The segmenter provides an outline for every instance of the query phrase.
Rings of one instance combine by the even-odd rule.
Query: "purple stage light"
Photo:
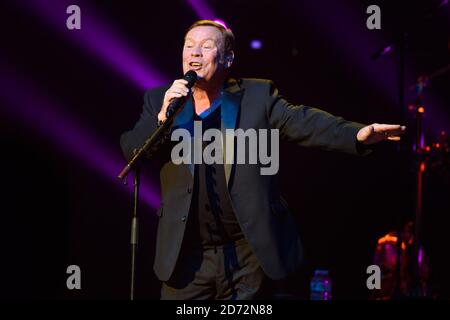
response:
[[[250,42],[250,47],[253,49],[258,50],[262,48],[262,41],[255,39]]]
[[[346,62],[349,68],[364,76],[369,85],[377,89],[391,105],[398,106],[398,75],[396,62],[399,52],[396,53],[396,59],[379,59],[373,62],[370,58],[381,46],[387,42],[382,33],[371,32],[370,36],[361,19],[361,14],[349,5],[342,5],[335,1],[328,0],[320,3],[312,1],[308,1],[302,4],[302,12],[307,12],[311,24],[309,28],[323,41],[327,41],[329,46],[336,54],[336,59],[341,59]],[[440,130],[449,126],[445,121],[445,109],[447,105],[429,94],[429,100],[433,99],[433,114],[424,124],[426,128],[435,134]],[[410,74],[415,74],[414,65],[405,65]],[[393,50],[392,46],[384,47],[383,54]],[[406,84],[416,81],[410,77],[405,77]],[[405,97],[405,102],[411,101],[416,97]],[[441,5],[446,5],[444,0]],[[324,6],[328,10],[323,10]]]
[[[385,48],[384,49],[383,51],[382,54],[383,55],[391,51],[392,47],[391,49],[391,46],[388,46]]]
[[[213,21],[221,25],[226,29],[228,29],[227,25],[226,24],[223,20],[217,19],[213,19]]]
[[[66,12],[66,8],[74,2],[66,0],[57,1],[43,0],[34,0],[30,1],[16,2],[15,4],[27,9],[30,12],[38,16],[44,22],[54,30],[63,36],[66,40],[75,42],[82,48],[86,50],[100,61],[106,64],[121,75],[130,80],[141,89],[146,89],[160,85],[169,81],[153,68],[149,64],[139,53],[131,49],[127,41],[120,37],[120,32],[116,30],[111,26],[106,24],[88,5],[78,3],[81,10],[81,30],[68,30],[66,26],[66,20],[69,16]]]
[[[0,76],[0,84],[2,88],[0,92],[0,98],[4,103],[0,104],[4,111],[17,120],[24,123],[29,127],[43,136],[69,155],[82,161],[85,165],[106,178],[112,183],[131,193],[133,189],[131,183],[126,188],[115,178],[126,162],[120,159],[119,155],[105,147],[96,138],[94,134],[75,122],[73,115],[69,116],[57,111],[64,108],[39,92],[23,79],[19,79],[16,75],[3,67]],[[142,180],[140,188],[140,196],[144,203],[153,209],[160,208],[160,199],[158,189]]]
[[[207,19],[212,20],[215,15],[212,10],[207,4],[205,1],[201,0],[187,0],[188,3],[195,12],[200,19]]]
[[[398,104],[397,81],[396,69],[392,67],[390,62],[385,59],[380,59],[375,62],[371,60],[371,56],[380,48],[380,45],[386,42],[380,33],[368,33],[367,29],[364,24],[366,20],[361,20],[361,14],[357,12],[350,6],[346,5],[342,5],[334,1],[329,0],[323,2],[305,2],[301,9],[314,19],[308,20],[312,23],[309,27],[322,41],[326,41],[338,59],[344,60],[351,69],[358,70],[359,75],[364,75],[369,84],[375,88],[393,105]],[[390,49],[386,47],[382,54],[387,53]],[[326,6],[327,10],[323,9]],[[383,69],[387,71],[382,72]]]

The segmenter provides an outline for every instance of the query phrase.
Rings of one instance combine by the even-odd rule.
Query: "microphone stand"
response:
[[[413,111],[415,112],[416,125],[415,146],[414,150],[415,158],[416,188],[415,219],[413,258],[413,273],[412,283],[413,294],[418,297],[426,297],[429,293],[429,288],[423,273],[425,263],[425,253],[423,245],[423,232],[422,228],[423,220],[423,176],[427,168],[427,164],[430,160],[430,147],[425,145],[424,136],[424,126],[423,121],[425,110],[423,100],[424,90],[432,79],[450,70],[450,64],[445,67],[438,70],[429,76],[421,76],[416,80],[415,89],[417,96]],[[410,89],[414,88],[411,85]]]
[[[405,77],[405,52],[407,33],[403,31],[401,31],[398,38],[394,41],[386,46],[385,46],[372,55],[372,60],[376,60],[382,56],[390,52],[394,47],[398,47],[399,54],[398,61],[398,98],[400,119],[405,119],[405,101],[404,97]],[[402,222],[400,217],[397,217],[397,237],[396,260],[396,267],[395,274],[396,282],[394,288],[393,297],[401,297],[401,283],[402,279],[401,275],[402,267],[402,254],[403,232]],[[400,153],[404,152],[400,145],[397,151]]]
[[[130,242],[132,251],[131,260],[131,270],[130,293],[130,300],[134,300],[135,284],[135,273],[136,267],[135,269],[136,252],[138,241],[138,216],[137,218],[139,189],[140,176],[139,167],[134,168],[134,198],[133,215],[131,225],[131,237]]]
[[[145,155],[149,158],[156,152],[157,152],[167,139],[174,120],[178,113],[184,108],[187,98],[181,103],[171,104],[168,108],[166,115],[167,119],[159,125],[157,129],[152,134],[144,143],[140,148],[134,150],[134,155],[132,158],[121,171],[118,177],[126,186],[126,178],[130,171],[134,170],[134,199],[133,212],[131,224],[131,238],[130,242],[131,246],[131,269],[130,292],[130,300],[134,300],[135,286],[136,256],[136,252],[138,241],[138,207],[139,193],[140,175],[139,164]]]
[[[420,78],[419,77],[417,85],[417,102],[415,108],[416,126],[415,149],[416,192],[415,215],[413,258],[412,262],[413,266],[412,285],[412,295],[415,297],[425,297],[427,293],[422,275],[422,269],[424,257],[424,253],[422,244],[423,240],[422,228],[423,214],[423,176],[426,169],[426,161],[427,154],[424,142],[423,117],[425,111],[422,102],[422,93],[427,81]]]

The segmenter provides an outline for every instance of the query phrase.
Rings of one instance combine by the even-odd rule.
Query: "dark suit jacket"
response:
[[[242,79],[237,81],[230,78],[224,91],[222,106],[222,129],[232,128],[279,129],[280,138],[303,146],[334,150],[355,154],[360,154],[356,141],[356,135],[362,124],[347,121],[320,110],[302,105],[293,105],[280,96],[272,81],[257,79]],[[296,224],[280,195],[277,185],[277,175],[260,175],[261,164],[246,164],[230,165],[224,164],[228,188],[237,219],[247,240],[266,274],[273,279],[281,279],[297,268],[302,258],[302,247]],[[193,165],[174,165],[168,157],[160,172],[162,195],[162,204],[158,212],[159,219],[154,270],[160,280],[167,281],[171,275],[179,255],[192,198],[193,182]],[[157,115],[162,105],[164,94],[168,86],[145,92],[143,112],[134,128],[121,136],[121,146],[126,158],[130,159],[133,149],[141,146],[145,140],[157,128]],[[193,107],[185,107],[176,118],[173,128],[182,127],[188,128],[193,122]]]

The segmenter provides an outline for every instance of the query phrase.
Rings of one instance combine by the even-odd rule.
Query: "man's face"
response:
[[[224,40],[221,31],[212,26],[201,26],[191,29],[186,35],[183,50],[183,72],[185,73],[190,70],[194,70],[200,78],[205,81],[210,81],[213,77],[215,78],[224,72]]]

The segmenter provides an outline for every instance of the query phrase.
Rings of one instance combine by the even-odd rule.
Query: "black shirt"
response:
[[[195,164],[194,185],[194,193],[189,215],[188,232],[188,240],[191,244],[214,245],[221,245],[239,240],[244,238],[243,234],[235,215],[232,205],[226,182],[225,173],[223,164],[205,164],[202,156],[202,164]],[[194,121],[202,121],[202,129],[203,133],[207,130],[212,128],[220,130],[221,126],[221,107],[219,107],[203,119],[194,112]],[[203,141],[202,151],[212,141]]]

